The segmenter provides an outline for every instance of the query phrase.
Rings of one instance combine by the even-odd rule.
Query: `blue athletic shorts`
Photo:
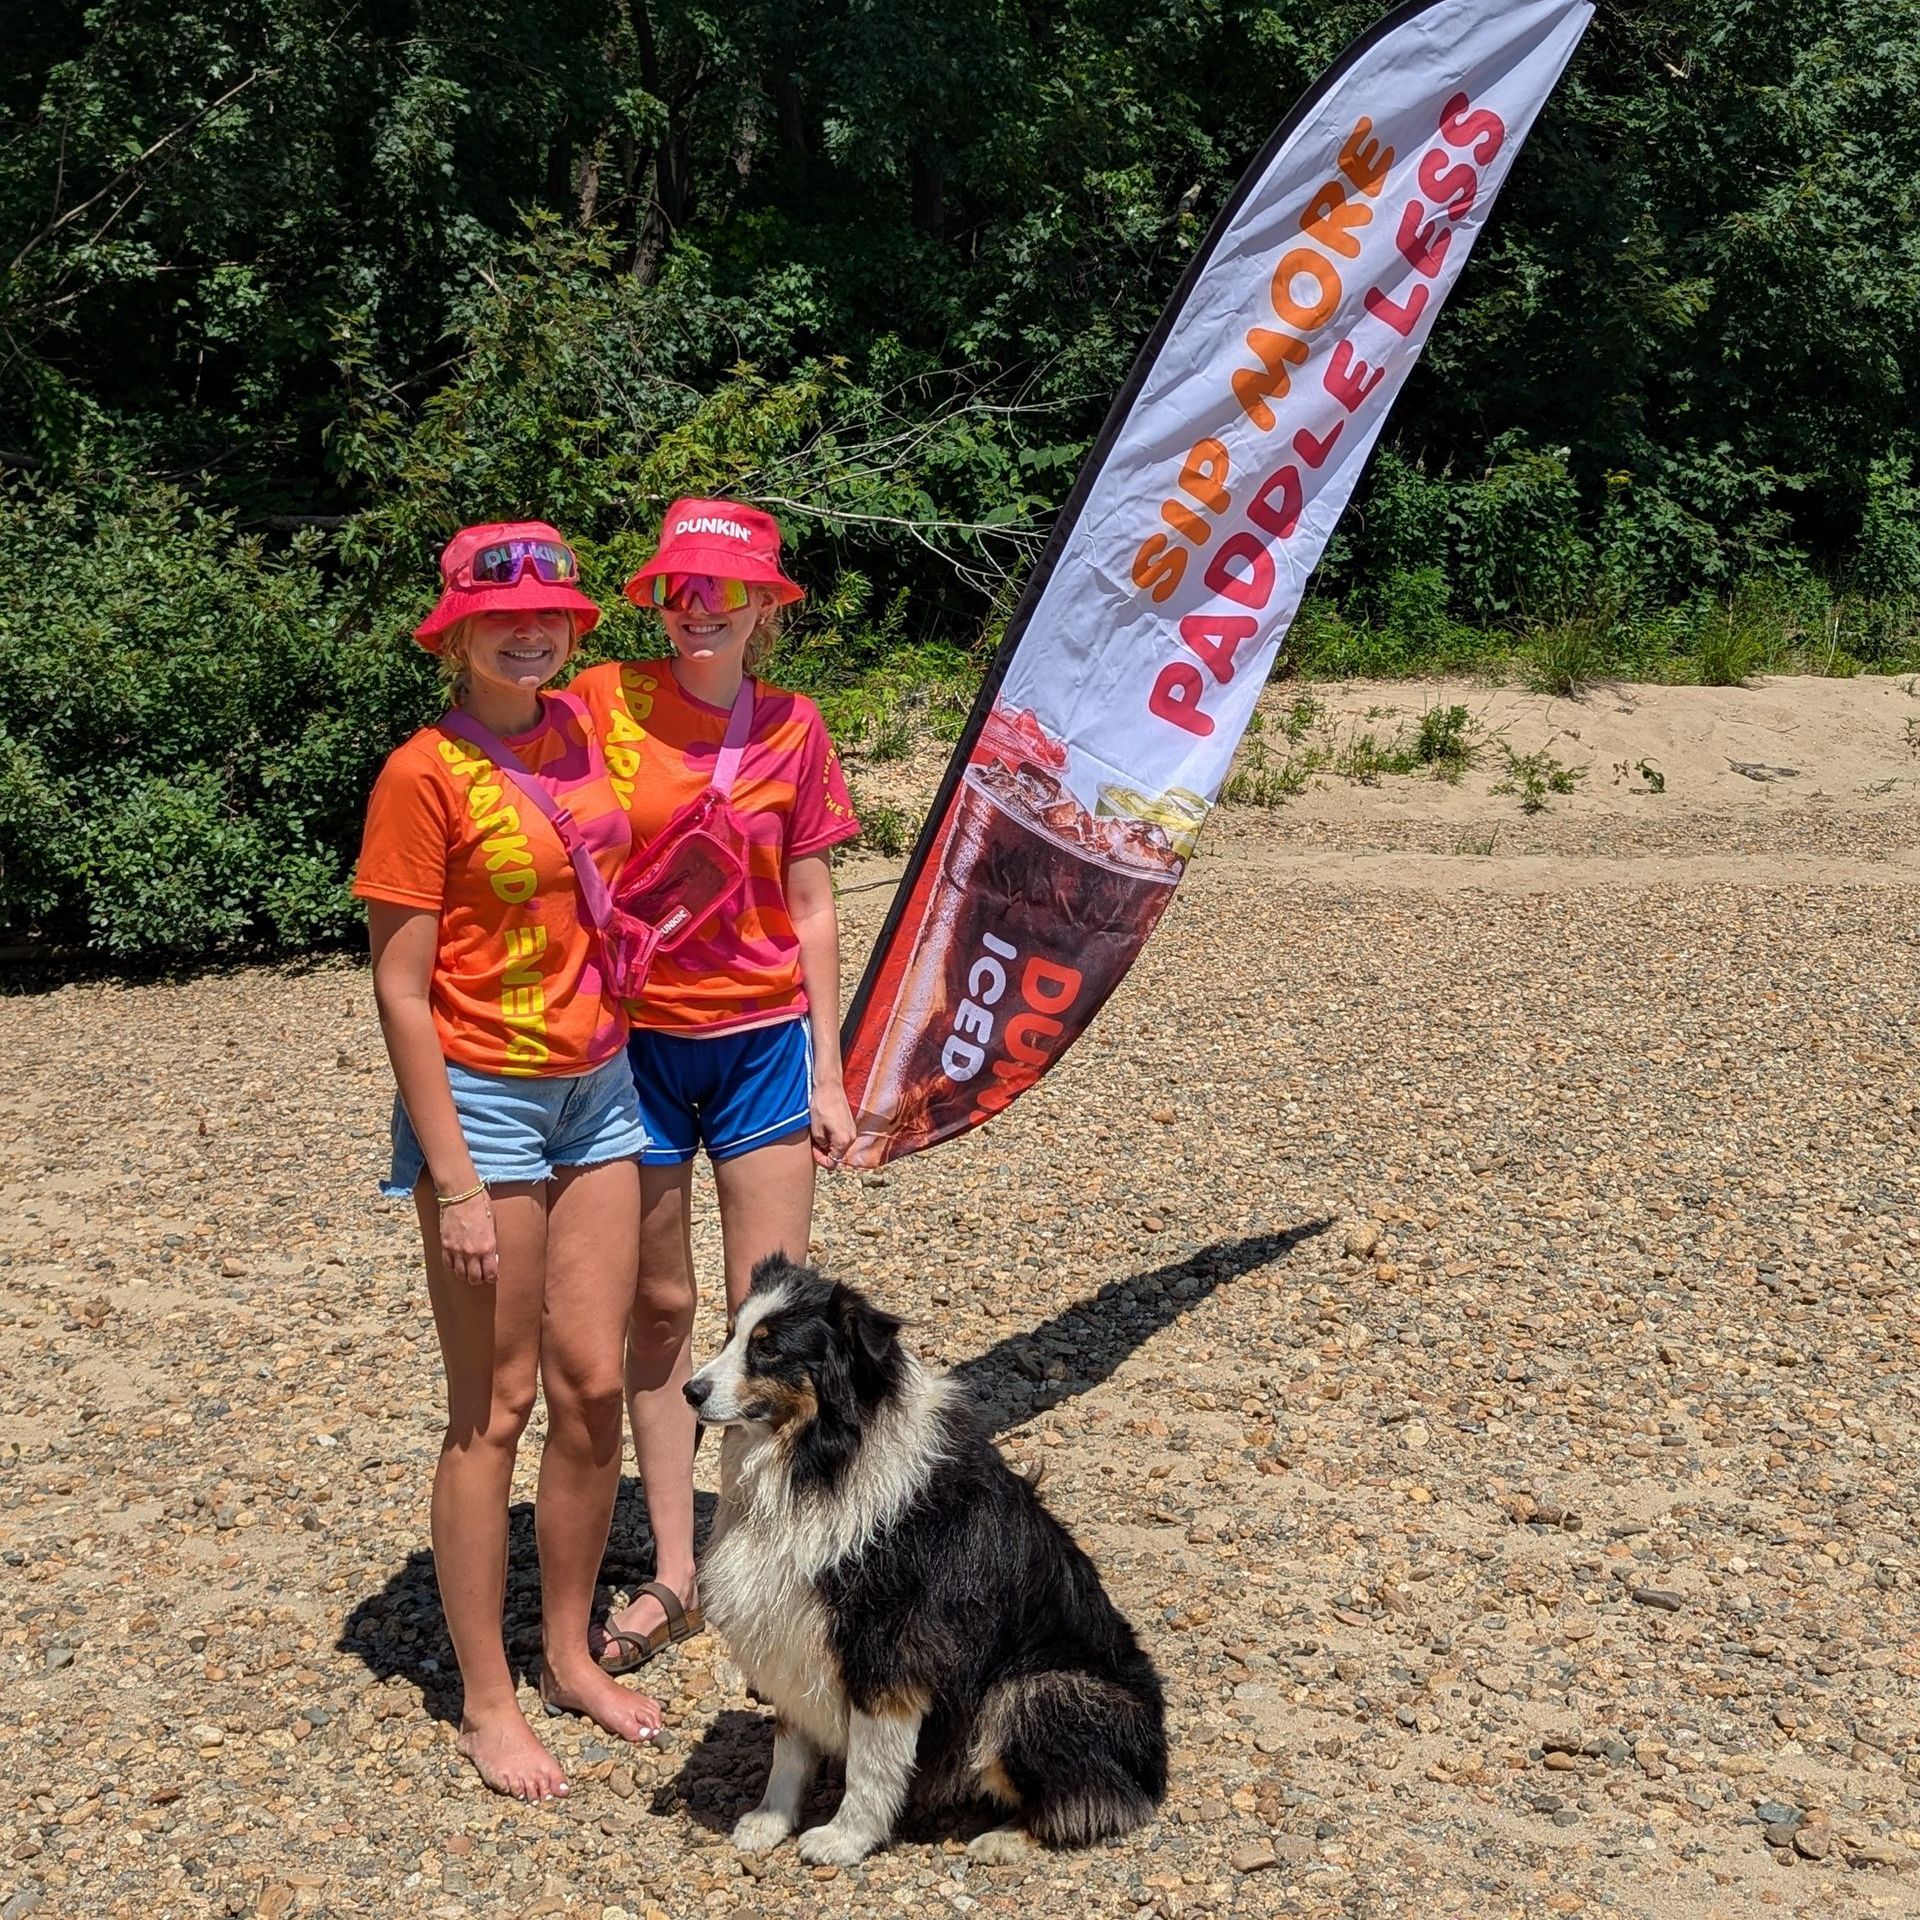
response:
[[[617,1159],[637,1158],[646,1143],[625,1058],[618,1053],[597,1068],[578,1076],[500,1076],[474,1071],[449,1060],[446,1068],[457,1114],[478,1177],[489,1184],[546,1181],[560,1168],[597,1165]],[[381,1192],[392,1199],[410,1195],[425,1167],[424,1155],[402,1102],[396,1097],[392,1115],[392,1161]]]
[[[809,1021],[801,1017],[741,1032],[702,1036],[635,1029],[627,1049],[647,1142],[639,1157],[646,1165],[675,1165],[689,1162],[703,1144],[711,1161],[724,1161],[809,1128],[813,1053]]]

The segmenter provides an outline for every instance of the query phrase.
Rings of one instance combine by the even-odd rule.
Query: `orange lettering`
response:
[[[1248,418],[1260,431],[1271,431],[1277,422],[1268,401],[1285,395],[1291,388],[1286,366],[1304,364],[1309,351],[1304,341],[1258,327],[1247,332],[1247,344],[1262,361],[1262,370],[1243,369],[1233,374],[1232,389]]]
[[[1020,992],[1029,1007],[1061,1012],[1070,1006],[1082,985],[1083,975],[1077,970],[1036,957],[1028,961],[1022,973]]]
[[[1394,162],[1394,151],[1371,140],[1372,121],[1363,115],[1356,123],[1337,157],[1340,169],[1358,190],[1371,197],[1376,197]]]
[[[1137,551],[1131,569],[1131,577],[1135,585],[1147,591],[1157,603],[1167,599],[1183,577],[1187,559],[1186,549],[1175,546],[1165,535],[1154,535],[1145,540]]]
[[[1009,1053],[1017,1061],[1028,1066],[1045,1066],[1052,1050],[1046,1043],[1058,1037],[1064,1029],[1059,1021],[1030,1011],[1025,1011],[1010,1019],[1005,1029],[1004,1040]]]
[[[1196,443],[1186,456],[1179,479],[1180,489],[1215,515],[1223,514],[1230,506],[1230,496],[1223,484],[1229,470],[1229,457],[1226,449],[1217,439],[1207,438]]]
[[[1205,522],[1189,508],[1174,500],[1167,500],[1160,507],[1161,517],[1174,529],[1197,546],[1206,544],[1212,531]]]
[[[1310,332],[1322,325],[1338,306],[1341,293],[1341,280],[1329,261],[1311,248],[1294,248],[1283,256],[1272,277],[1271,298],[1276,312],[1283,322],[1301,332]],[[1293,299],[1292,286],[1302,275],[1315,281],[1317,292],[1313,305],[1302,305]]]
[[[1330,250],[1348,258],[1356,258],[1362,249],[1350,229],[1369,224],[1372,218],[1371,209],[1358,202],[1351,201],[1339,180],[1326,182],[1315,194],[1301,220],[1302,231]]]

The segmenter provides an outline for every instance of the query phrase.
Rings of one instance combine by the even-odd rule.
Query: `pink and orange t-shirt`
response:
[[[601,977],[595,936],[583,917],[574,870],[555,830],[480,748],[429,725],[389,755],[371,796],[353,891],[359,897],[434,911],[440,918],[429,1003],[445,1057],[478,1072],[519,1076],[576,1076],[606,1062],[625,1042],[626,1018]],[[563,707],[545,700],[540,726],[505,741],[528,769],[543,775],[572,815],[603,876],[612,881],[631,849],[627,816],[604,771],[594,773],[584,732]]]
[[[819,853],[858,834],[859,827],[842,773],[819,712],[810,699],[755,681],[754,719],[730,801],[749,829],[748,876],[742,888],[706,926],[652,962],[643,998],[626,1006],[635,1027],[683,1033],[711,1033],[794,1017],[807,1011],[798,942],[786,902],[784,875],[788,861]],[[683,692],[665,660],[603,664],[581,673],[569,689],[585,702],[599,731],[612,788],[629,812],[635,848],[646,848],[679,810],[707,789],[730,714]]]

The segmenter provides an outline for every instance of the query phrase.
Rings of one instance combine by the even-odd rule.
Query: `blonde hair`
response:
[[[446,628],[438,656],[438,663],[451,706],[461,706],[468,688],[469,655],[471,644],[471,624],[479,615],[470,614]],[[578,647],[580,638],[577,617],[570,610],[561,610],[567,623],[568,639],[566,655],[560,664],[564,667],[571,660]]]
[[[743,653],[743,665],[747,673],[757,675],[777,647],[785,622],[785,606],[777,600],[773,600],[748,638]]]

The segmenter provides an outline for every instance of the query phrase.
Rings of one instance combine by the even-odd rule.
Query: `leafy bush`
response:
[[[13,936],[32,930],[118,955],[202,954],[244,943],[295,948],[342,936],[356,921],[344,880],[371,778],[387,748],[434,711],[434,678],[424,658],[356,638],[347,595],[324,577],[322,538],[308,534],[276,553],[169,489],[128,487],[90,504],[16,484],[0,491],[0,638],[12,670],[0,680],[0,924]]]

